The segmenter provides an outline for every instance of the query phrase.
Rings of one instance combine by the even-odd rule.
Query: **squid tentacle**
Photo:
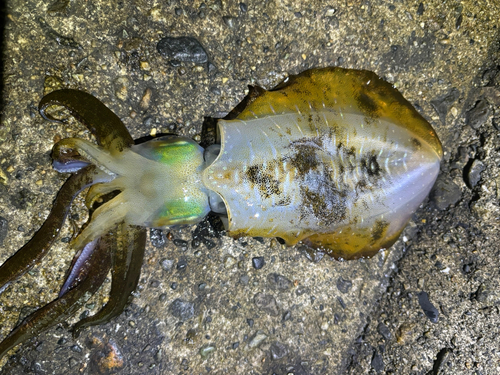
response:
[[[112,286],[109,301],[102,310],[75,326],[75,334],[84,327],[98,324],[109,320],[122,312],[130,294],[136,287],[138,282],[145,248],[146,229],[119,223],[116,229],[113,237],[117,237],[116,243],[110,244],[109,252],[113,255]],[[70,111],[71,115],[84,124],[96,136],[97,142],[102,147],[101,152],[116,154],[133,145],[134,141],[121,120],[99,100],[91,95],[77,90],[65,89],[52,92],[44,97],[39,104],[39,110],[41,115],[48,120],[59,121],[45,112],[50,105],[61,105]],[[76,161],[89,162],[85,158],[86,154],[80,156],[72,147],[78,148],[80,140],[69,140],[67,152],[74,153],[68,158],[68,153],[62,155],[60,151],[54,153],[55,157],[64,156],[72,162]],[[94,192],[87,200],[87,205],[92,206],[94,201],[110,191],[100,191],[96,184],[94,189],[90,190],[99,192],[97,197]],[[89,238],[84,241],[85,228],[77,238],[77,246],[81,247]],[[119,201],[120,197],[115,197],[115,202],[111,199],[105,202],[104,205],[111,205]],[[62,150],[63,143],[56,145],[55,150]],[[100,210],[98,208],[93,216],[98,219]]]
[[[133,140],[120,118],[95,97],[82,91],[70,89],[64,89],[50,92],[42,98],[39,104],[39,112],[46,120],[60,122],[65,122],[46,113],[46,109],[51,106],[62,106],[69,110],[72,116],[87,127],[96,137],[97,143],[113,152],[120,152],[134,144]]]
[[[110,307],[104,307],[105,312],[96,314],[96,318],[91,317],[84,325],[89,327],[96,320],[106,321],[122,312],[129,295],[137,285],[145,247],[146,229],[119,224],[121,237],[116,239],[116,228],[101,237],[94,235],[95,248],[89,250],[82,260],[75,262],[76,269],[70,272],[69,281],[63,285],[60,296],[55,300],[31,314],[0,343],[0,359],[16,345],[65,320],[76,312],[101,286],[111,266],[111,254],[115,254],[117,259],[124,259],[128,261],[115,261],[113,267],[113,278],[117,278],[110,297]],[[76,172],[64,184],[56,199],[49,217],[32,239],[0,267],[0,293],[14,280],[38,263],[52,246],[68,212],[73,199],[84,187],[106,180],[110,177],[94,166],[85,166],[89,164],[78,155],[59,155],[55,153],[55,163],[61,164],[60,172]],[[65,122],[46,113],[47,108],[54,105],[64,106],[74,117],[85,125],[95,136],[99,145],[109,152],[117,154],[134,144],[133,139],[120,119],[100,101],[91,95],[77,90],[66,89],[52,92],[41,99],[38,112],[48,121]],[[125,296],[119,297],[123,290],[118,291],[118,286],[124,279],[127,285]],[[124,237],[122,233],[129,233],[129,237]],[[124,242],[119,247],[117,241]],[[65,166],[62,162],[69,162]]]
[[[69,290],[61,296],[33,313],[24,319],[21,324],[14,328],[4,340],[0,344],[0,359],[12,348],[26,340],[37,335],[58,323],[63,322],[70,317],[85,304],[88,299],[97,291],[104,281],[110,266],[110,255],[108,251],[110,236],[108,235],[96,241],[94,250],[83,266],[80,269],[79,281],[76,286]]]
[[[110,297],[106,305],[98,312],[94,315],[81,320],[74,325],[73,330],[74,338],[78,337],[81,330],[86,327],[107,323],[122,312],[128,301],[130,294],[135,290],[138,283],[145,250],[146,235],[145,231],[138,227],[132,227],[122,223],[118,226],[117,231],[120,234],[113,245],[119,248],[111,253],[112,265],[112,280]]]
[[[58,297],[61,297],[77,285],[79,281],[85,277],[85,269],[89,260],[93,253],[99,238],[97,238],[85,245],[83,249],[79,250],[73,259],[71,266],[69,270],[65,281],[59,292]]]
[[[94,238],[99,237],[114,228],[124,220],[128,209],[128,206],[124,200],[122,192],[119,195],[109,200],[98,208],[97,208],[92,216],[92,220],[89,220],[88,224],[72,242],[71,245],[73,248],[80,249]]]
[[[69,211],[70,206],[74,198],[85,188],[94,183],[95,170],[95,166],[89,166],[73,175],[64,183],[57,196],[51,211],[45,222],[33,237],[24,246],[8,259],[0,266],[0,293],[7,288],[10,283],[18,278],[28,271],[42,260],[54,243]]]

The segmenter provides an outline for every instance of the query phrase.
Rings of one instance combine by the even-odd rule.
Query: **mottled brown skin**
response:
[[[389,224],[382,220],[378,220],[373,231],[362,233],[356,232],[356,235],[352,235],[350,228],[342,228],[342,233],[327,234],[325,235],[318,234],[312,235],[303,241],[304,244],[314,249],[320,250],[336,259],[343,260],[350,260],[374,256],[381,248],[388,249],[397,241],[401,231],[390,237],[386,237],[386,230]],[[348,250],[352,248],[361,250],[354,253]]]
[[[289,78],[272,90],[268,91],[258,87],[251,87],[248,95],[226,118],[246,121],[282,113],[297,113],[305,114],[305,125],[301,117],[297,120],[301,127],[308,126],[314,132],[318,121],[318,112],[311,111],[326,107],[331,111],[344,112],[354,108],[364,116],[365,123],[373,123],[379,120],[393,123],[425,140],[440,159],[443,154],[441,144],[434,130],[429,124],[404,98],[392,85],[381,79],[374,72],[336,68],[323,68],[310,70]],[[261,164],[249,165],[246,174],[247,181],[254,186],[263,198],[274,197],[279,204],[287,205],[287,201],[282,196],[280,187],[282,182],[274,177],[273,170],[285,162],[292,164],[298,176],[304,176],[309,172],[322,168],[325,176],[325,195],[312,192],[306,187],[302,189],[302,200],[307,203],[303,210],[312,210],[318,222],[331,223],[341,223],[346,217],[345,186],[339,181],[327,181],[330,172],[323,166],[319,165],[315,147],[310,146],[311,141],[321,148],[321,139],[308,138],[290,145],[298,150],[292,158],[267,161],[266,167]],[[294,245],[300,240],[307,245],[325,252],[336,258],[351,259],[373,255],[381,249],[390,247],[397,239],[401,231],[391,235],[387,234],[388,225],[381,222],[368,232],[353,230],[357,217],[347,225],[337,231],[326,233],[301,233],[298,237],[282,236],[288,245]],[[363,192],[369,189],[376,189],[380,181],[387,173],[377,158],[377,153],[364,154],[360,166],[364,177],[355,186],[356,191]],[[338,153],[343,155],[345,162],[339,167],[340,175],[347,171],[352,172],[356,166],[351,161],[359,150],[353,147],[347,147],[341,142],[345,137],[342,127],[330,122],[331,133],[336,135]],[[237,237],[243,235],[262,236],[261,231],[253,228],[229,229],[229,235]],[[418,138],[412,138],[416,151],[422,146]],[[336,207],[330,211],[325,207]]]
[[[351,107],[361,108],[364,112],[369,121],[377,118],[381,119],[386,118],[412,131],[428,141],[433,145],[433,149],[442,157],[442,147],[436,132],[427,122],[392,85],[378,77],[375,73],[364,70],[356,70],[333,67],[308,70],[298,75],[292,76],[272,90],[268,91],[258,88],[253,88],[246,99],[230,113],[230,118],[249,119],[269,113],[269,103],[272,103],[276,112],[287,112],[294,111],[296,106],[306,114],[310,107],[320,108],[324,105],[330,108]],[[320,85],[324,88],[322,92],[317,92],[316,85]]]

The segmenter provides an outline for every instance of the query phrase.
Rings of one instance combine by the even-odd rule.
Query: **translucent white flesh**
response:
[[[269,116],[247,121],[235,120],[218,122],[222,141],[220,156],[203,173],[204,184],[223,198],[228,212],[228,229],[230,233],[283,237],[290,245],[312,234],[332,233],[344,227],[353,230],[353,234],[363,228],[374,227],[377,220],[389,224],[386,236],[398,233],[428,194],[438,174],[440,158],[425,141],[407,130],[384,119],[368,119],[360,114],[340,113],[324,109],[306,114],[292,113]]]
[[[115,156],[98,146],[80,139],[74,139],[73,142],[79,153],[110,176],[110,181],[104,184],[94,185],[90,192],[89,203],[94,201],[98,196],[116,190],[121,191],[116,197],[99,207],[94,213],[92,219],[88,225],[75,240],[74,246],[80,248],[93,239],[104,234],[120,222],[124,221],[129,224],[153,227],[160,227],[171,224],[170,217],[165,217],[166,208],[172,202],[185,206],[187,214],[182,223],[192,223],[200,220],[210,212],[207,193],[201,181],[201,172],[204,166],[203,149],[194,143],[197,150],[189,157],[184,159],[180,166],[174,163],[168,164],[161,160],[154,160],[150,158],[155,141],[127,149]],[[197,215],[190,215],[189,207],[194,207]]]

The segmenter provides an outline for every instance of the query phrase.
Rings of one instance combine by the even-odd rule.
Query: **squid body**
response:
[[[77,256],[58,297],[23,320],[0,344],[0,358],[16,345],[75,314],[101,285],[111,268],[112,282],[109,301],[99,312],[78,322],[73,329],[76,334],[83,327],[105,323],[122,312],[139,279],[146,238],[145,227],[161,228],[181,224],[197,224],[211,211],[220,214],[230,236],[280,237],[289,245],[301,243],[337,258],[350,259],[372,255],[394,243],[412,215],[428,194],[437,177],[443,152],[440,141],[430,124],[388,83],[369,71],[326,68],[309,70],[290,78],[270,92],[254,86],[244,101],[225,118],[218,121],[218,141],[205,149],[186,137],[169,136],[136,145],[118,117],[91,95],[75,90],[53,91],[40,101],[40,112],[47,120],[52,118],[44,111],[51,105],[63,105],[96,135],[97,144],[74,138],[65,139],[56,144],[53,151],[54,166],[58,171],[74,173],[63,186],[45,223],[30,241],[0,266],[0,292],[41,260],[55,241],[74,197],[86,187],[90,186],[86,201],[91,213],[89,222],[71,244],[77,251]]]
[[[74,166],[71,160],[58,167],[57,156],[68,150],[76,151],[84,161],[95,165],[102,171],[105,182],[94,186],[87,198],[91,201],[104,194],[118,189],[121,193],[96,211],[91,222],[78,237],[77,246],[81,246],[104,233],[119,222],[150,227],[166,227],[177,224],[199,223],[211,210],[222,215],[229,236],[281,237],[290,246],[302,241],[311,247],[319,248],[336,257],[347,259],[370,255],[393,244],[412,215],[428,194],[438,175],[442,151],[440,141],[429,123],[389,84],[370,72],[337,68],[326,68],[307,71],[288,79],[281,87],[271,91],[254,88],[248,97],[244,108],[232,120],[218,120],[219,143],[203,149],[195,142],[183,137],[168,137],[133,146],[116,155],[101,147],[80,139],[65,139],[56,146],[56,168],[63,171]]]

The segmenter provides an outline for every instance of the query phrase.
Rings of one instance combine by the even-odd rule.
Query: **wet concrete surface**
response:
[[[500,352],[498,341],[500,314],[498,233],[500,73],[498,67],[500,6],[494,1],[411,2],[351,1],[324,3],[319,1],[241,2],[138,1],[132,2],[7,1],[3,57],[4,63],[3,110],[0,131],[0,263],[22,246],[43,222],[65,177],[50,168],[50,150],[57,139],[72,137],[92,138],[77,121],[63,125],[45,122],[37,113],[37,103],[49,87],[80,88],[98,97],[124,121],[134,138],[172,132],[200,140],[203,117],[222,117],[244,98],[248,84],[272,88],[286,77],[314,67],[335,66],[372,70],[396,86],[435,128],[446,152],[437,186],[392,249],[369,259],[341,262],[326,257],[314,263],[297,247],[285,248],[277,240],[204,236],[205,241],[193,242],[195,226],[154,233],[148,243],[139,286],[125,312],[110,323],[85,330],[75,341],[67,329],[83,315],[94,313],[106,302],[109,282],[74,319],[22,344],[0,362],[2,374],[114,374],[201,374],[208,373],[289,374],[500,374]],[[56,297],[73,254],[67,243],[75,228],[68,224],[45,261],[0,294],[0,339],[23,317]],[[70,215],[77,228],[87,219],[81,198]],[[262,256],[262,268],[253,265]]]

